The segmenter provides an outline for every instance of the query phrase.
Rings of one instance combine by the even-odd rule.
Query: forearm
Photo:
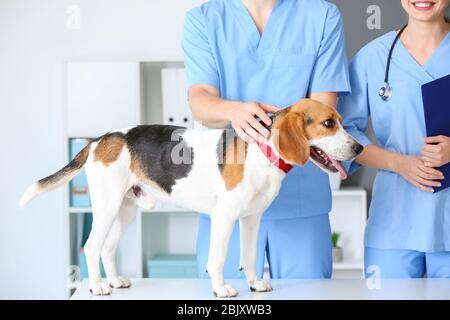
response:
[[[356,158],[356,162],[362,165],[373,168],[388,171],[397,172],[397,162],[399,155],[393,152],[384,149],[372,144],[370,144],[364,148],[363,152]]]
[[[262,137],[267,139],[270,135],[270,131],[256,118],[258,118],[268,126],[272,122],[267,113],[276,113],[280,109],[274,106],[259,102],[245,102],[221,99],[217,88],[207,85],[192,85],[189,90],[189,104],[195,119],[204,125],[211,128],[224,128],[230,124],[244,142],[252,143],[257,141]]]
[[[356,161],[361,164],[369,167],[394,172],[416,187],[422,190],[430,193],[434,192],[433,187],[440,187],[441,184],[438,180],[444,179],[441,172],[433,168],[428,168],[418,156],[403,155],[388,151],[374,145],[369,144],[357,158]]]
[[[206,90],[194,87],[189,90],[189,104],[195,120],[199,121],[204,125],[211,128],[223,128],[230,125],[230,113],[232,109],[237,103],[236,101],[226,100],[218,96],[218,94],[212,90]]]

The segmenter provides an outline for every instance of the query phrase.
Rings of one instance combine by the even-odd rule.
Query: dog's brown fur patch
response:
[[[89,142],[87,146],[80,151],[75,157],[74,160],[77,164],[77,167],[80,168],[83,166],[89,156],[90,146],[91,143]]]
[[[241,139],[235,135],[227,139],[224,160],[221,173],[225,183],[226,190],[233,190],[242,180],[244,176],[244,165],[247,153],[247,144]]]
[[[337,124],[342,122],[342,118],[336,110],[337,109],[325,105],[317,101],[310,99],[304,99],[292,106],[292,111],[303,114],[305,120],[305,124],[304,133],[307,139],[318,139],[327,136],[333,136],[339,129],[339,125],[332,128],[327,128],[320,124],[327,119],[333,119]]]
[[[302,166],[309,160],[309,148],[308,141],[305,135],[304,126],[304,116],[302,112],[299,112],[292,107],[288,107],[286,112],[276,119],[273,127],[274,141],[275,146],[282,158],[298,165]]]
[[[105,135],[100,141],[97,145],[94,151],[94,161],[100,161],[106,166],[117,160],[126,142],[124,138],[118,135]]]

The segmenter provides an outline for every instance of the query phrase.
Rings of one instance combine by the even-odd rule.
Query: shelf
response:
[[[335,196],[339,197],[344,196],[364,196],[366,195],[366,191],[364,188],[358,187],[346,187],[336,190],[332,190],[332,195]]]
[[[90,207],[69,207],[68,210],[69,213],[82,213],[80,214],[87,213],[91,213],[92,211]]]

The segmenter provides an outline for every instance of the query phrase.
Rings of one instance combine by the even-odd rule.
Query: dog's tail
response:
[[[49,191],[56,188],[72,179],[80,172],[84,165],[88,157],[91,144],[90,143],[78,153],[72,161],[60,170],[55,173],[40,180],[34,183],[28,187],[21,198],[19,202],[20,207],[24,207],[28,202],[41,193]]]

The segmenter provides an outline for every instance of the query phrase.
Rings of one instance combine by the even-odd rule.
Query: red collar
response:
[[[293,167],[293,166],[287,163],[282,159],[276,155],[273,151],[270,146],[264,143],[257,143],[264,154],[269,160],[270,162],[286,173],[288,173]]]

